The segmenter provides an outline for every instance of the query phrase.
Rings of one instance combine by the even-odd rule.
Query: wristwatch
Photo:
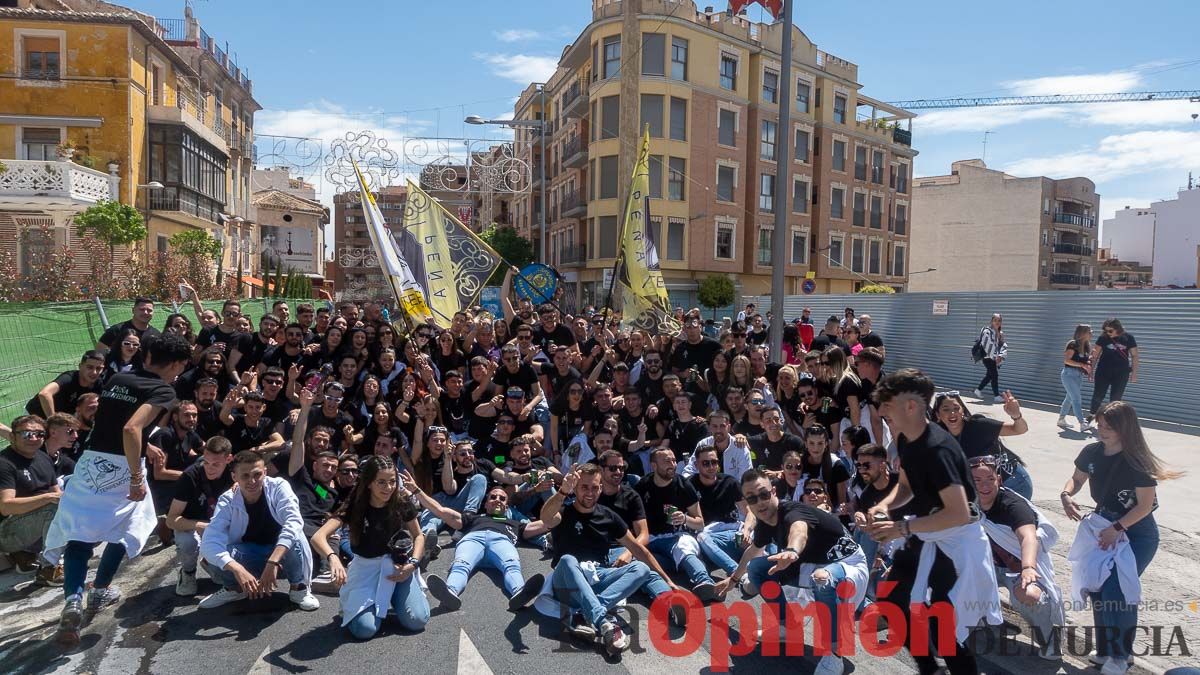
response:
[[[406,562],[409,564],[413,565],[415,567],[419,567],[420,562],[417,558],[411,557],[409,557]]]
[[[1113,521],[1112,526],[1117,532],[1123,532],[1127,529],[1118,521]]]

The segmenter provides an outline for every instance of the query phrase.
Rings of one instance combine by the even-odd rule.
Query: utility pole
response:
[[[779,90],[779,117],[776,135],[776,175],[775,184],[771,311],[772,317],[769,336],[771,360],[777,363],[783,362],[782,341],[784,322],[785,272],[789,261],[787,196],[791,185],[789,151],[793,136],[790,128],[792,71],[793,0],[783,0],[781,63],[781,80]]]

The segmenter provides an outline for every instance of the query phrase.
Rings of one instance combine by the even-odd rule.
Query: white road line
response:
[[[257,658],[251,668],[247,671],[247,675],[270,675],[272,672],[272,667],[266,660],[267,655],[272,651],[272,646],[268,644],[263,650]]]
[[[460,635],[458,652],[457,675],[494,675],[492,671],[466,633],[460,627]]]

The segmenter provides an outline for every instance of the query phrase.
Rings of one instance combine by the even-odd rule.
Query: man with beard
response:
[[[298,304],[297,315],[295,324],[282,323],[280,327],[285,327],[289,325],[299,325],[303,330],[303,343],[307,345],[315,336],[314,332],[315,314],[314,306],[309,302]]]
[[[323,426],[331,430],[331,449],[335,452],[342,448],[346,427],[353,425],[353,418],[340,408],[346,390],[339,382],[329,381],[323,385],[324,398],[320,407],[304,411],[302,415],[307,414],[309,427]]]
[[[105,368],[104,354],[97,350],[87,350],[81,359],[77,370],[63,372],[54,380],[46,385],[27,403],[25,408],[28,414],[41,416],[46,419],[58,412],[70,414],[75,414],[79,396],[89,392],[100,393],[102,385],[101,378]]]
[[[873,601],[876,596],[876,585],[880,571],[886,566],[883,560],[876,564],[876,560],[880,545],[869,536],[864,527],[867,523],[867,513],[894,489],[899,476],[891,471],[887,459],[887,449],[877,444],[869,443],[856,449],[854,458],[856,473],[849,490],[853,505],[856,528],[855,533],[855,540],[863,550],[872,571],[871,583],[867,591],[867,597]]]
[[[309,539],[325,522],[339,500],[339,492],[335,481],[339,456],[328,447],[336,447],[333,443],[334,431],[314,425],[311,437],[307,430],[319,411],[311,410],[314,395],[308,388],[300,391],[301,409],[293,434],[292,446],[287,458],[287,472],[285,477],[290,485],[299,504],[299,513],[303,520],[303,531],[306,546]],[[313,583],[329,583],[333,580],[328,571],[328,560],[321,560],[319,564],[317,576],[313,579]],[[319,430],[325,431],[329,439],[327,446],[323,441],[318,448],[311,442]],[[282,453],[276,457],[286,456]]]
[[[438,398],[438,420],[440,424],[448,429],[452,441],[468,440],[470,436],[468,415],[473,411],[476,405],[472,403],[470,394],[464,390],[464,382],[462,374],[456,370],[450,370],[443,376],[443,389]]]
[[[132,330],[139,339],[142,346],[134,360],[140,363],[143,355],[147,352],[148,342],[161,335],[160,331],[150,325],[156,305],[152,299],[144,297],[138,297],[133,300],[133,315],[130,320],[109,326],[102,335],[95,348],[99,352],[106,353]]]
[[[260,373],[266,366],[260,367],[268,350],[274,347],[272,341],[278,331],[280,321],[274,314],[266,314],[259,319],[259,331],[255,333],[248,332],[239,335],[237,341],[232,348],[229,360],[235,372],[239,374],[252,369]]]
[[[212,378],[217,385],[217,400],[223,400],[236,381],[224,367],[226,359],[218,347],[210,347],[201,353],[199,365],[192,368],[176,379],[174,386],[176,397],[180,400],[193,400],[197,398],[196,389],[201,379]]]
[[[542,304],[538,310],[539,323],[533,330],[533,341],[544,352],[548,354],[551,344],[560,347],[570,347],[577,344],[572,330],[561,324],[558,310],[552,304]]]
[[[226,300],[223,304],[221,313],[223,319],[222,323],[212,327],[202,329],[196,339],[194,355],[205,352],[214,347],[227,361],[233,348],[240,338],[237,326],[238,319],[242,316],[240,302],[236,300]],[[231,364],[228,371],[233,372],[233,368]]]
[[[635,389],[626,389],[623,398],[624,407],[617,414],[619,434],[622,438],[633,439],[628,450],[630,457],[637,457],[636,473],[643,475],[649,472],[649,448],[663,437],[664,426],[657,418],[658,413],[657,408],[644,410],[640,393]]]
[[[762,433],[762,427],[753,423],[750,418],[750,412],[746,404],[746,393],[744,389],[738,386],[731,386],[726,391],[724,403],[724,410],[729,415],[732,426],[732,432],[738,435],[751,436]]]
[[[641,396],[642,401],[650,403],[656,402],[662,399],[664,395],[663,388],[663,358],[660,352],[653,350],[648,350],[643,355],[640,361],[640,367],[636,364],[631,370],[631,380]]]
[[[697,537],[704,558],[721,568],[729,575],[734,571],[744,549],[751,540],[754,526],[753,518],[746,519],[747,508],[736,479],[720,470],[720,460],[713,446],[707,446],[697,450],[694,456],[699,471],[687,479],[700,497],[700,508],[705,520],[704,528]]]
[[[524,435],[513,440],[509,455],[510,459],[492,473],[493,482],[516,487],[508,502],[512,513],[531,519],[539,515],[541,507],[552,492],[555,482],[561,478],[561,474],[551,465],[550,461],[543,457],[532,458],[532,436]]]
[[[33,415],[24,415],[14,419],[10,438],[11,446],[0,453],[0,552],[6,552],[20,573],[37,572],[37,585],[62,586],[62,567],[44,563],[40,556],[48,531],[57,511],[62,494],[52,460],[41,448],[46,435],[46,424],[41,418]]]
[[[233,456],[230,443],[227,439],[218,436],[209,439],[204,445],[200,462],[192,464],[183,470],[173,486],[166,521],[167,526],[176,533],[174,540],[180,569],[175,590],[176,596],[191,597],[197,593],[196,568],[198,563],[200,542],[205,529],[212,517],[219,497],[232,487],[233,481],[229,466]]]
[[[565,394],[566,389],[570,382],[584,382],[581,373],[571,365],[572,357],[570,349],[565,346],[558,346],[549,352],[553,363],[534,364],[534,368],[541,378],[542,388],[546,393],[546,399],[552,401]]]
[[[276,367],[265,368],[261,376],[261,393],[266,406],[265,416],[274,422],[277,431],[281,429],[284,421],[295,406],[284,393],[286,382],[284,371]],[[295,377],[299,377],[298,369]]]
[[[710,413],[707,419],[709,436],[701,440],[696,446],[696,451],[680,473],[685,478],[689,478],[699,472],[695,462],[695,456],[705,449],[711,448],[716,451],[720,464],[720,470],[730,476],[739,476],[753,467],[750,448],[744,437],[735,437],[730,434],[730,419],[726,412],[718,410]]]
[[[269,349],[263,357],[262,364],[268,368],[278,368],[286,372],[290,371],[293,366],[298,366],[302,369],[309,364],[308,359],[309,353],[305,348],[305,329],[300,323],[293,323],[287,325],[284,331],[284,343]]]
[[[217,405],[219,384],[214,378],[202,378],[197,381],[195,389],[195,400],[198,416],[196,431],[203,440],[218,434],[224,428],[219,419],[220,406]]]
[[[782,419],[782,412],[776,405],[762,412],[762,420],[766,432],[748,437],[756,467],[765,467],[768,472],[778,474],[782,469],[784,455],[791,450],[803,456],[805,452],[805,445],[803,439],[786,431]],[[777,474],[772,478],[779,478]]]
[[[705,523],[699,504],[699,496],[693,487],[676,473],[677,464],[674,453],[668,448],[660,448],[654,450],[651,456],[652,474],[643,477],[635,487],[645,506],[650,536],[647,548],[662,562],[670,560],[672,564],[666,566],[676,569],[687,577],[693,593],[704,603],[715,599],[714,584],[699,556],[700,544],[690,532],[702,530]]]
[[[268,405],[260,392],[252,391],[244,386],[226,398],[221,409],[219,418],[224,427],[222,435],[230,440],[235,454],[245,450],[251,450],[266,457],[284,447],[284,439],[275,429],[274,421],[264,415]],[[240,408],[242,412],[234,412],[235,408]]]
[[[160,523],[156,532],[164,546],[171,545],[172,531],[166,526],[166,517],[176,482],[184,470],[196,460],[205,442],[196,431],[199,415],[195,403],[184,400],[168,413],[166,425],[158,428],[149,436],[148,443],[161,451],[162,461],[153,462],[150,480],[151,493]]]
[[[699,320],[692,319],[685,322],[683,330],[685,339],[674,349],[672,356],[671,367],[676,374],[681,375],[691,369],[695,368],[702,371],[709,367],[715,356],[721,349],[720,343],[709,337],[703,335]]]

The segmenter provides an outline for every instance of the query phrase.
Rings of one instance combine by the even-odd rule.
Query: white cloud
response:
[[[545,82],[552,76],[557,67],[557,58],[549,56],[540,56],[521,54],[498,54],[480,53],[475,54],[475,58],[489,65],[492,71],[496,75],[524,85],[534,82]]]
[[[1138,73],[1130,71],[1116,71],[1107,73],[1044,77],[1011,81],[1005,83],[1006,87],[1013,90],[1013,95],[1022,96],[1041,96],[1063,94],[1085,94],[1136,91],[1141,82],[1141,77]]]
[[[1071,115],[1070,110],[1063,106],[1014,106],[1010,107],[983,107],[940,110],[922,114],[913,121],[914,131],[922,134],[931,134],[990,130],[1031,121],[1053,119],[1065,119]]]
[[[1175,169],[1182,170],[1194,168],[1195,158],[1200,155],[1200,131],[1157,130],[1107,136],[1095,147],[1056,155],[1023,159],[1005,166],[1004,170],[1015,175],[1032,176],[1042,175],[1054,178],[1084,176],[1099,182],[1136,174]]]
[[[1053,120],[1074,126],[1108,126],[1145,128],[1187,126],[1195,123],[1191,116],[1200,112],[1200,106],[1185,100],[1165,101],[1130,101],[1132,102],[964,108],[939,110],[920,115],[912,124],[921,134],[932,134],[991,130],[1032,121]]]
[[[535,40],[541,38],[542,34],[538,31],[530,29],[509,29],[501,31],[494,31],[493,34],[496,39],[502,42],[510,43],[528,40]]]

